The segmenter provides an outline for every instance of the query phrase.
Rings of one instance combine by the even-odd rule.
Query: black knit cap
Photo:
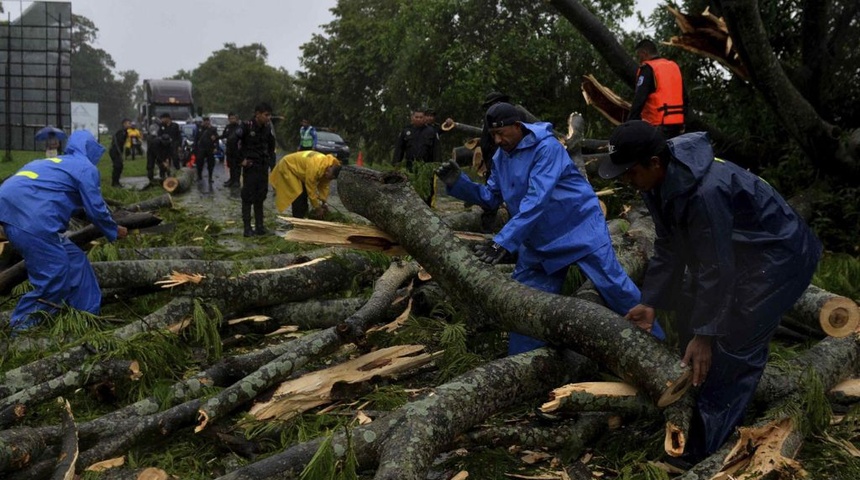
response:
[[[661,130],[644,121],[638,120],[631,120],[620,125],[614,129],[609,140],[609,158],[604,158],[599,165],[598,173],[601,178],[610,179],[620,176],[638,162],[656,155],[664,146],[666,141]]]

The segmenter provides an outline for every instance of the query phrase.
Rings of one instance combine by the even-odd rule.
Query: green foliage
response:
[[[178,337],[158,331],[154,331],[139,334],[129,339],[117,339],[112,332],[96,333],[92,332],[81,339],[96,349],[98,353],[88,358],[87,363],[94,364],[104,360],[113,359],[136,360],[139,364],[143,374],[139,382],[133,385],[132,390],[137,392],[138,398],[144,398],[148,396],[152,388],[164,379],[178,379],[181,373],[187,366],[190,357]]]
[[[347,440],[347,448],[343,458],[338,458],[334,451],[332,444],[332,434],[327,435],[315,454],[300,475],[300,480],[358,480],[356,472],[357,462],[351,438],[350,432],[348,428],[344,428]]]
[[[820,262],[812,283],[828,291],[848,297],[856,301],[860,301],[860,258],[846,254],[825,254]]]
[[[295,96],[292,77],[287,71],[266,65],[268,54],[265,46],[259,43],[241,46],[231,43],[225,43],[222,49],[213,52],[207,59],[191,72],[180,72],[182,76],[191,80],[194,88],[194,97],[198,108],[205,112],[237,113],[240,118],[247,120],[252,119],[254,106],[263,101],[273,106],[275,116],[283,114],[288,98]],[[279,139],[283,142],[286,138],[280,126],[276,125]],[[286,145],[294,146],[297,142],[287,141]],[[297,121],[290,125],[299,125]]]
[[[218,308],[212,305],[204,305],[202,299],[195,298],[194,303],[191,328],[189,333],[194,342],[201,344],[207,353],[209,361],[215,361],[220,359],[222,355],[222,342],[219,331],[223,318],[222,314]]]
[[[56,338],[68,338],[66,337],[78,338],[96,332],[104,331],[108,326],[104,320],[100,317],[91,313],[65,306],[53,315],[44,314],[46,318],[42,323],[50,325],[51,337]]]
[[[407,123],[410,109],[430,104],[440,113],[439,121],[448,116],[467,124],[480,125],[482,113],[480,106],[488,90],[503,90],[543,119],[562,125],[571,110],[587,111],[579,89],[581,74],[603,71],[608,76],[608,69],[588,42],[582,37],[546,3],[517,0],[490,1],[486,0],[407,2],[396,0],[350,0],[341,2],[332,10],[336,19],[324,27],[326,34],[315,36],[303,46],[303,65],[307,71],[299,73],[296,83],[298,95],[288,110],[289,125],[296,125],[301,117],[310,117],[317,126],[327,126],[341,133],[351,145],[360,145],[369,163],[388,162],[399,130]],[[599,2],[590,5],[616,29],[621,18],[630,13],[631,1]],[[462,140],[451,135],[443,137],[443,153]],[[417,26],[434,25],[431,29]]]
[[[389,411],[400,407],[406,404],[408,400],[408,394],[403,387],[396,385],[388,385],[374,388],[372,392],[367,394],[362,397],[362,403],[369,401],[373,409]]]

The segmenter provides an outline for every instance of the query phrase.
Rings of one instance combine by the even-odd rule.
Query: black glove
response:
[[[457,163],[453,160],[448,160],[435,170],[435,175],[439,177],[447,187],[451,187],[457,182],[460,177],[461,170]]]
[[[512,258],[511,254],[504,248],[500,245],[492,241],[488,241],[488,242],[474,246],[474,251],[480,261],[493,265],[509,262]]]

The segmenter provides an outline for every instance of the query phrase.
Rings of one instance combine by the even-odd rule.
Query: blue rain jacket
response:
[[[712,336],[735,334],[749,327],[744,316],[759,309],[759,304],[786,279],[796,277],[803,266],[797,259],[819,259],[822,249],[821,244],[799,216],[767,182],[732,163],[715,159],[707,134],[701,132],[683,135],[668,142],[674,160],[667,167],[667,178],[658,190],[642,194],[656,225],[655,253],[649,264],[642,291],[642,303],[664,309],[673,309],[672,301],[683,289],[695,298],[689,317],[691,333]],[[689,275],[687,282],[683,281],[685,267]]]
[[[26,165],[0,185],[0,223],[12,225],[30,234],[42,236],[64,232],[74,211],[83,209],[90,221],[100,229],[109,241],[116,241],[117,227],[108,210],[100,191],[100,175],[96,165],[105,150],[88,131],[75,131],[70,137],[64,155],[54,158],[34,160]]]
[[[518,264],[526,266],[541,265],[548,274],[552,274],[572,264],[610,242],[605,220],[592,187],[576,168],[563,146],[553,135],[551,123],[522,123],[528,132],[513,151],[507,152],[499,148],[493,158],[493,169],[486,185],[480,185],[469,180],[465,174],[447,191],[455,197],[491,210],[505,202],[512,217],[493,240],[508,251],[518,253]]]

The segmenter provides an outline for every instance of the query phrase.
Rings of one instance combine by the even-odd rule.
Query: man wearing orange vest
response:
[[[659,57],[656,45],[650,40],[646,39],[639,42],[636,46],[636,54],[640,63],[637,73],[636,88],[628,120],[642,120],[661,129],[665,138],[672,138],[684,132],[685,115],[687,103],[687,99],[683,86],[683,81],[679,66],[673,61]]]

